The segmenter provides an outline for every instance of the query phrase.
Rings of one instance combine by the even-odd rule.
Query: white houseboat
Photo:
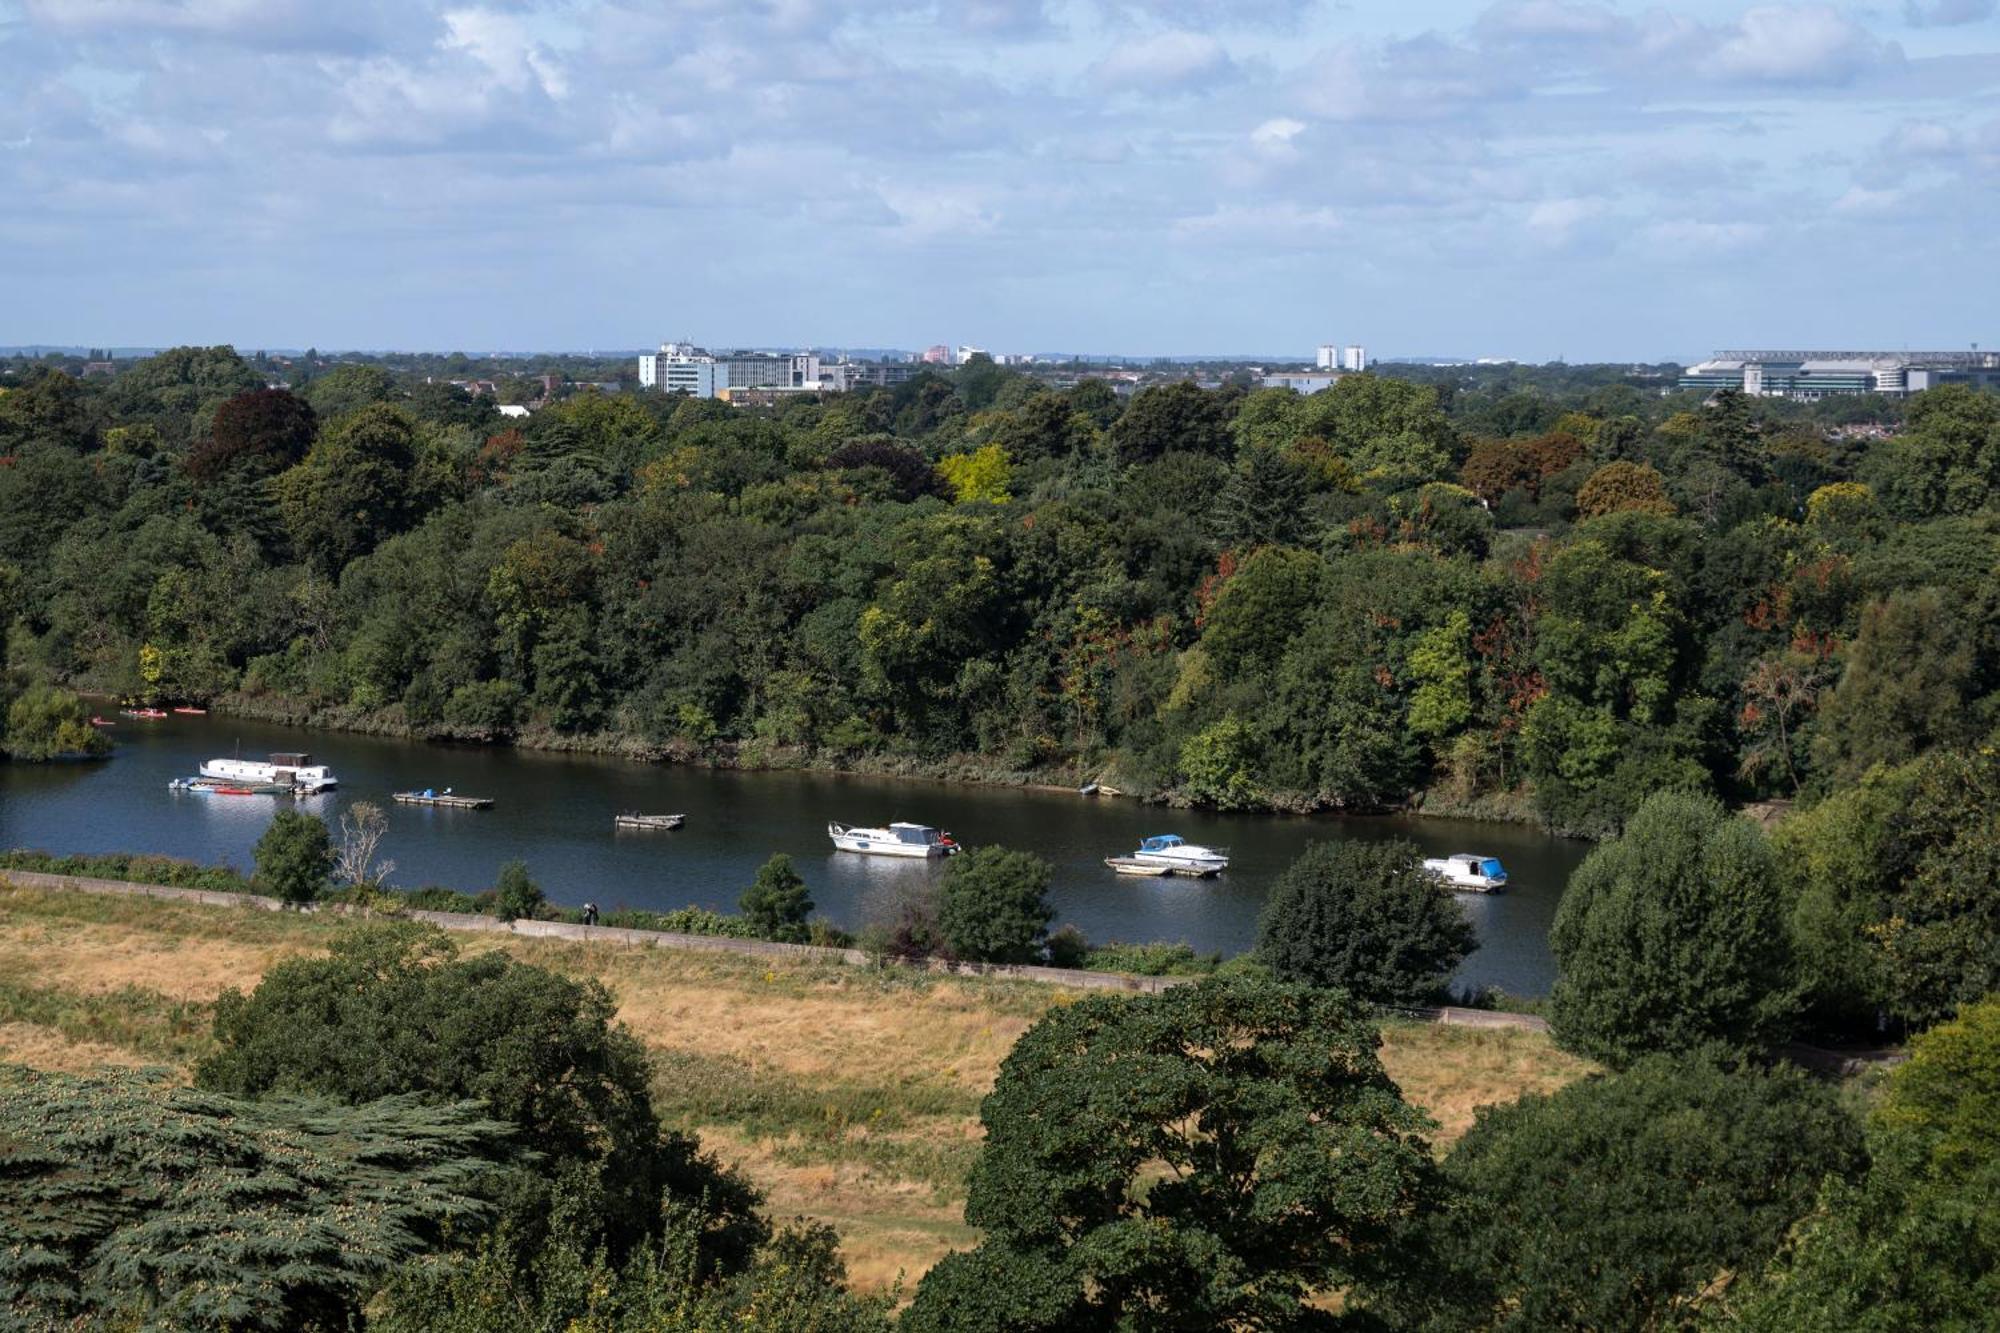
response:
[[[1495,893],[1504,891],[1508,877],[1500,861],[1493,857],[1462,853],[1443,858],[1425,859],[1422,866],[1448,888],[1462,892]]]
[[[200,764],[201,778],[241,784],[273,784],[288,787],[302,794],[317,794],[337,787],[337,780],[327,766],[310,764],[310,755],[302,753],[272,753],[265,762],[229,758],[211,759]]]
[[[949,835],[929,826],[904,822],[893,823],[885,827],[863,828],[830,821],[828,828],[829,835],[838,850],[871,854],[920,858],[950,856],[961,849]]]

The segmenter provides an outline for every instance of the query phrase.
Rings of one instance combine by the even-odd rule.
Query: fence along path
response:
[[[861,950],[648,930],[521,919],[509,923],[484,915],[410,909],[396,917],[427,922],[447,930],[733,954],[790,961],[882,966],[885,961]],[[222,908],[288,910],[282,901],[260,895],[11,870],[0,872],[0,884],[36,890],[169,900]],[[925,959],[888,961],[892,964],[952,975],[999,977],[1085,990],[1157,993],[1193,978],[1144,976],[1027,965],[985,964]],[[1547,1022],[1538,1016],[1449,1006],[1422,1008],[1383,1006],[1384,1014],[1458,1026],[1546,1031]],[[343,904],[322,904],[289,910],[362,915],[362,910]]]

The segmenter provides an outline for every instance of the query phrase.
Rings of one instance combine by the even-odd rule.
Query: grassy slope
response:
[[[467,953],[502,947],[531,962],[603,978],[619,998],[623,1018],[656,1052],[655,1092],[665,1118],[698,1131],[724,1157],[739,1163],[767,1191],[774,1216],[804,1215],[837,1225],[857,1284],[886,1286],[902,1271],[911,1281],[943,1252],[971,1238],[959,1219],[964,1175],[978,1147],[977,1106],[1014,1040],[1048,1007],[1075,999],[1072,993],[1031,984],[824,966],[778,966],[739,957],[484,936],[456,937]],[[0,1059],[54,1070],[103,1064],[162,1064],[186,1070],[206,1047],[208,1006],[224,987],[250,987],[276,959],[321,948],[345,921],[143,900],[51,894],[0,887]],[[1561,1086],[1587,1068],[1533,1033],[1396,1024],[1385,1030],[1384,1060],[1410,1097],[1438,1119],[1444,1141],[1462,1133],[1477,1106]]]

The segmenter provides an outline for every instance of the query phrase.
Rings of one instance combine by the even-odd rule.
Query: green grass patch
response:
[[[0,1022],[20,1022],[55,1030],[68,1040],[115,1046],[159,1063],[181,1067],[192,1066],[211,1046],[211,1005],[175,999],[135,985],[100,994],[85,994],[0,980]]]

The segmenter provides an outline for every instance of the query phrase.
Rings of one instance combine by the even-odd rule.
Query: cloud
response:
[[[1121,45],[1093,66],[1089,74],[1096,85],[1109,90],[1192,91],[1224,80],[1235,74],[1235,66],[1220,42],[1210,35],[1175,29]]]
[[[1904,10],[1907,21],[1916,27],[1941,27],[1963,25],[1993,17],[2000,7],[1996,0],[1905,0]]]
[[[1899,61],[1902,53],[1895,44],[1878,39],[1840,11],[1828,5],[1780,6],[1758,6],[1747,11],[1706,62],[1709,71],[1722,77],[1771,84],[1844,84],[1871,66]]]
[[[110,41],[155,37],[193,38],[256,49],[353,53],[380,48],[396,28],[422,20],[376,0],[347,0],[329,5],[308,0],[21,0],[30,25]]]
[[[1301,72],[1300,104],[1313,115],[1340,122],[1431,121],[1454,118],[1492,103],[1517,99],[1526,91],[1505,62],[1492,60],[1486,52],[1429,33],[1413,39],[1372,46],[1351,42],[1322,50]]]

